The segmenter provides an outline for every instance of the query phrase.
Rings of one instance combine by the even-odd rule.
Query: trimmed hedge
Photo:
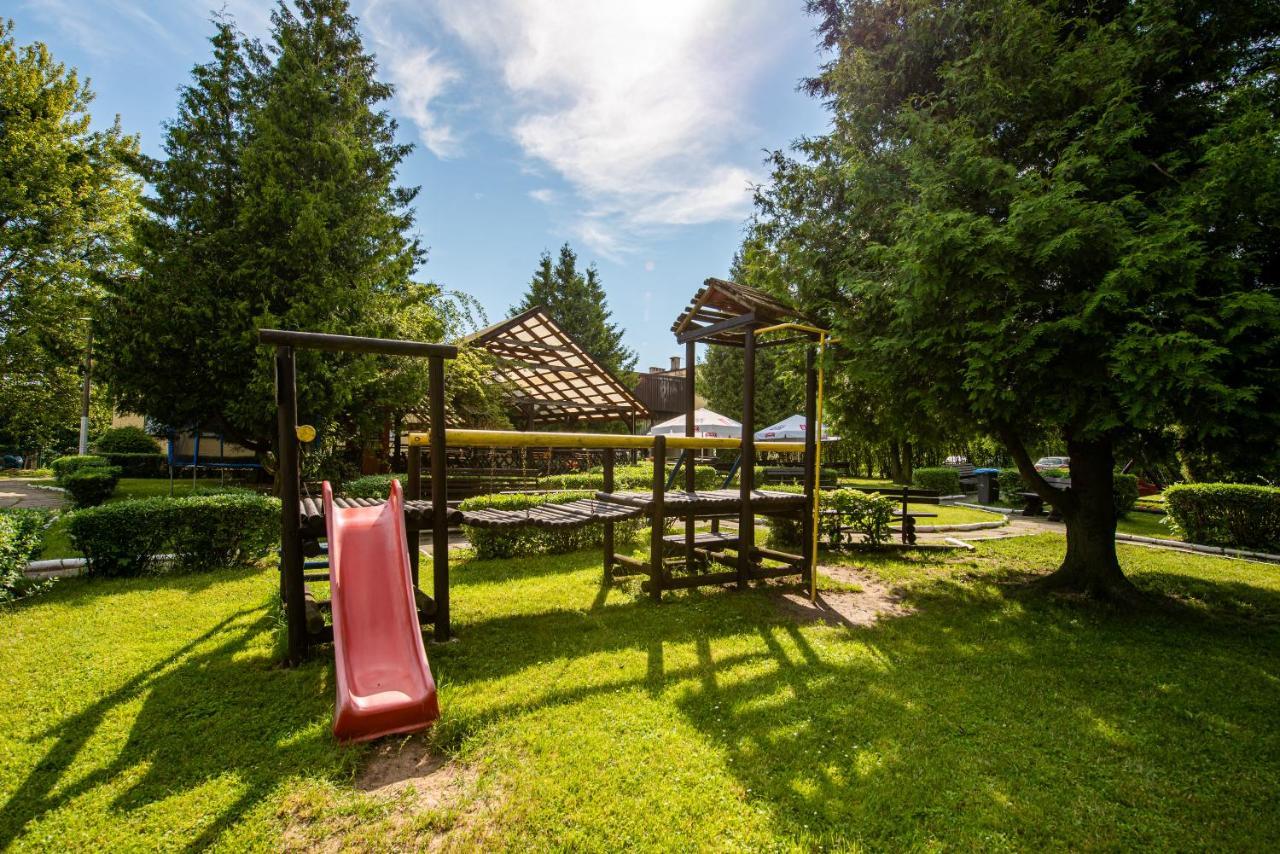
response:
[[[104,457],[95,455],[72,455],[56,458],[50,465],[53,471],[55,480],[59,485],[64,486],[66,478],[73,473],[84,468],[109,466],[109,464]]]
[[[94,444],[94,451],[102,455],[115,454],[159,454],[159,443],[141,428],[133,426],[126,426],[106,429]]]
[[[1189,542],[1280,553],[1280,488],[1257,485],[1222,483],[1176,484],[1163,491],[1168,515]]]
[[[42,532],[47,516],[40,511],[23,509],[9,509],[0,512],[0,606],[9,603],[20,597],[30,585],[24,574],[25,566],[39,550],[42,539]]]
[[[118,483],[120,472],[120,468],[105,466],[84,466],[72,472],[63,479],[62,483],[77,508],[87,508],[96,506],[106,501],[114,492]]]
[[[1113,476],[1113,495],[1117,517],[1123,517],[1135,507],[1138,497],[1138,476],[1116,472]],[[1018,493],[1031,490],[1025,483],[1017,469],[1001,469],[997,477],[1001,502],[1008,506],[1016,508],[1021,507],[1025,503]],[[1045,476],[1056,476],[1049,472],[1045,472]],[[1052,471],[1065,471],[1069,477],[1069,471],[1063,470]]]
[[[166,455],[162,453],[155,453],[111,452],[102,454],[107,463],[120,469],[122,477],[137,478],[168,478],[168,460]]]
[[[579,490],[603,490],[603,470],[597,467],[588,471],[544,476],[538,479],[538,489]],[[640,463],[635,465],[616,466],[614,472],[615,490],[648,490],[652,489],[653,465]],[[711,466],[695,466],[695,488],[700,490],[717,489],[724,478]],[[684,471],[682,467],[675,489],[683,489]],[[667,473],[669,477],[672,466],[667,466]]]
[[[340,492],[344,497],[353,498],[386,499],[389,493],[391,480],[399,479],[403,487],[407,485],[407,475],[378,474],[360,477],[344,484]]]
[[[962,493],[958,471],[948,467],[927,467],[915,469],[912,475],[912,486],[917,488],[937,491],[941,495],[948,496]]]
[[[257,494],[242,493],[123,501],[71,513],[68,530],[73,545],[86,557],[88,575],[103,577],[128,577],[156,570],[161,555],[173,554],[173,570],[200,571],[253,562],[269,554],[279,541],[279,499]]]
[[[464,534],[475,549],[478,557],[484,559],[547,554],[560,554],[603,545],[603,523],[568,529],[556,529],[529,527],[494,529],[463,525]],[[564,503],[595,496],[593,491],[567,491],[536,495],[514,494],[493,494],[465,499],[459,507],[463,510],[486,508],[505,510],[520,510],[545,504]],[[615,522],[615,545],[619,547],[635,541],[644,523],[643,519]]]

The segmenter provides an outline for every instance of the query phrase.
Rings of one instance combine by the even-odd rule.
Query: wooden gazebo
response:
[[[570,426],[601,423],[620,420],[628,424],[630,432],[634,433],[636,420],[649,417],[647,408],[618,377],[592,357],[540,307],[535,307],[469,336],[459,343],[486,350],[495,360],[495,381],[510,389],[512,406],[519,412],[524,430],[547,425]]]

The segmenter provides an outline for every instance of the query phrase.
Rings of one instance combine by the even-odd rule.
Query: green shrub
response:
[[[588,471],[544,476],[538,479],[538,489],[577,490],[602,490],[604,481],[602,468],[597,467]],[[653,465],[641,463],[636,465],[616,466],[614,472],[614,489],[618,491],[637,490],[646,491],[652,489]],[[695,466],[695,489],[706,490],[719,488],[724,477],[711,466]],[[684,489],[684,469],[682,468],[675,488]],[[668,478],[674,463],[666,468]]]
[[[600,547],[603,543],[603,523],[598,523],[570,529],[539,528],[532,525],[515,528],[494,529],[463,525],[464,533],[480,558],[504,558],[540,554],[560,554],[593,547]],[[484,508],[503,510],[521,510],[545,504],[561,504],[594,496],[594,492],[587,490],[532,495],[520,494],[497,494],[473,497],[463,501],[460,506],[463,511]],[[634,541],[645,523],[643,519],[615,523],[615,545],[620,547]]]
[[[406,475],[379,474],[360,477],[344,484],[341,490],[342,495],[349,498],[387,499],[389,493],[391,480],[399,479],[402,485],[407,487]]]
[[[1118,517],[1123,517],[1134,508],[1138,498],[1138,479],[1135,475],[1116,473],[1113,476],[1113,493],[1116,512]],[[1017,469],[1001,469],[998,475],[1000,498],[1003,503],[1011,507],[1020,507],[1025,503],[1018,493],[1031,491],[1029,486],[1025,483]],[[1070,477],[1070,472],[1066,469],[1045,470],[1042,474],[1046,477]]]
[[[962,492],[960,484],[958,471],[950,467],[916,468],[912,475],[912,486],[917,488],[936,491],[941,495],[956,495]]]
[[[28,591],[31,586],[24,573],[27,564],[39,550],[47,515],[39,511],[20,509],[0,510],[0,606],[13,601]]]
[[[278,542],[279,500],[250,492],[230,494],[123,501],[75,512],[70,516],[69,533],[73,545],[86,557],[88,574],[101,577],[134,576],[155,570],[161,555],[173,554],[172,570],[198,571],[251,562],[266,555]]]
[[[835,513],[822,513],[820,533],[825,540],[834,545],[853,542],[852,535],[859,534],[863,544],[879,545],[888,541],[891,535],[890,526],[897,503],[892,497],[853,489],[841,489],[822,493],[819,509]],[[769,530],[768,544],[777,548],[800,547],[804,521],[793,517],[764,517]],[[781,491],[802,491],[798,486],[778,486]]]
[[[997,480],[1000,500],[1003,504],[1015,508],[1022,507],[1025,502],[1018,494],[1029,490],[1017,468],[1003,468],[998,471]]]
[[[896,503],[893,498],[875,493],[868,493],[851,489],[840,489],[823,495],[821,505],[835,511],[835,515],[823,517],[823,531],[830,543],[838,544],[848,536],[848,529],[861,535],[865,544],[880,545],[888,541],[891,533],[890,528]],[[846,530],[842,535],[837,529],[836,520]]]
[[[65,486],[65,480],[71,474],[84,468],[109,466],[107,460],[101,456],[91,455],[73,455],[56,458],[51,464],[55,479],[59,485]]]
[[[114,493],[120,476],[120,468],[108,466],[86,466],[72,472],[63,479],[63,485],[77,508],[93,507],[103,503]]]
[[[1113,494],[1117,516],[1122,518],[1132,511],[1137,502],[1139,496],[1138,489],[1138,476],[1129,474],[1118,473],[1114,474]]]
[[[94,450],[101,455],[114,454],[158,454],[160,447],[156,440],[139,427],[127,426],[107,429],[94,443]]]
[[[1174,524],[1190,542],[1280,553],[1280,488],[1256,485],[1216,483],[1174,485],[1164,490],[1167,511]]]
[[[121,477],[136,478],[164,478],[168,476],[168,461],[166,455],[161,453],[110,452],[102,454],[108,464],[121,469]]]

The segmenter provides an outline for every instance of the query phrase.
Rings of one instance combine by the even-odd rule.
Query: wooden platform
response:
[[[664,516],[677,517],[690,514],[713,513],[723,513],[739,509],[741,505],[740,491],[733,489],[722,489],[696,492],[674,491],[666,492],[664,496]],[[752,506],[755,511],[764,514],[802,509],[807,505],[804,494],[763,490],[754,490],[752,494]],[[653,498],[652,492],[596,492],[596,498],[604,501],[636,507],[647,513],[652,508]]]
[[[637,518],[644,514],[641,508],[615,502],[592,499],[582,499],[564,504],[546,504],[519,510],[508,510],[481,508],[461,511],[461,524],[482,528],[512,528],[526,526],[565,529],[606,522],[624,521]]]
[[[322,499],[304,496],[300,501],[301,531],[304,537],[314,538],[325,536],[326,530]],[[407,522],[422,528],[430,528],[433,516],[432,504],[428,500],[405,501],[405,516]],[[381,506],[385,501],[377,499],[335,497],[334,502],[339,509]],[[460,512],[451,508],[449,512],[449,524],[456,524],[461,518]]]
[[[731,535],[721,532],[699,532],[694,535],[694,544],[695,548],[707,551],[720,551],[737,548],[739,540],[736,534]],[[684,549],[686,545],[685,533],[663,536],[665,546],[668,551],[678,551]]]

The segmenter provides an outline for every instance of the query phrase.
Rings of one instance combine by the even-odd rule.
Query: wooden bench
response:
[[[765,484],[803,484],[805,477],[805,470],[801,467],[770,467],[764,469],[763,480]],[[820,473],[819,484],[820,488],[834,488],[838,484],[836,473],[824,470]]]
[[[976,488],[978,477],[975,472],[975,467],[971,464],[963,465],[951,465],[947,467],[956,470],[962,490],[969,491],[969,487]]]
[[[1024,507],[1020,514],[1029,517],[1036,517],[1044,515],[1044,500],[1038,493],[1027,491],[1015,493],[1024,501]],[[1056,478],[1050,477],[1045,479],[1050,486],[1059,490],[1064,490],[1070,487],[1071,483],[1070,478]],[[1051,507],[1048,517],[1048,521],[1062,521],[1061,515],[1056,507]]]
[[[881,488],[857,486],[849,487],[867,493],[876,493],[893,498],[900,502],[901,506],[893,515],[901,520],[899,527],[890,530],[900,533],[902,544],[913,545],[917,542],[915,519],[920,518],[933,518],[938,514],[914,512],[909,511],[909,503],[926,504],[940,504],[941,495],[938,491],[906,487]]]

